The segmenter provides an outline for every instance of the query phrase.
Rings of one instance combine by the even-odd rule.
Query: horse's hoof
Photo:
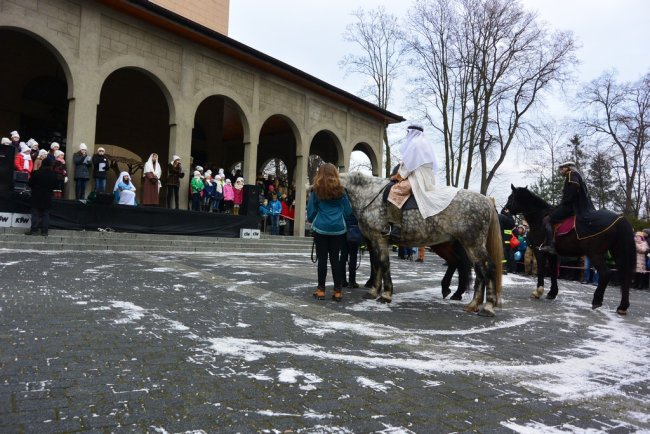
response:
[[[479,310],[478,314],[479,316],[488,317],[493,317],[495,316],[495,312],[493,310],[485,308]]]
[[[546,299],[551,300],[552,300],[556,299],[557,295],[558,294],[554,294],[550,293],[548,295],[547,293]]]
[[[617,314],[621,315],[625,315],[627,314],[627,310],[625,309],[618,308],[616,311]]]
[[[536,299],[539,299],[544,292],[544,288],[542,287],[537,287],[531,294],[531,296]]]
[[[464,307],[464,310],[469,313],[475,313],[479,311],[479,309],[477,305],[473,303],[470,303]]]
[[[459,301],[461,301],[462,300],[463,292],[458,292],[457,290],[450,298],[450,300]]]
[[[600,308],[602,305],[602,303],[598,304],[592,304],[592,310],[594,310]]]
[[[442,289],[442,293],[443,299],[447,299],[446,298],[451,292],[451,290],[449,289]]]
[[[382,296],[378,298],[377,301],[381,303],[388,304],[392,302],[392,299]]]

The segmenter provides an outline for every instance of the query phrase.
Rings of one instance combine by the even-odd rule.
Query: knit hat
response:
[[[57,158],[64,155],[64,152],[59,150],[56,150],[54,153],[54,157]]]
[[[20,143],[20,152],[22,153],[31,151],[30,150],[30,149],[26,144],[22,143]]]
[[[11,145],[11,140],[9,138],[3,137],[2,136],[1,143],[3,145]]]
[[[105,153],[105,149],[103,147],[99,147],[97,150],[97,152],[104,151]]]
[[[26,143],[30,148],[36,145],[37,147],[38,145],[38,143],[32,138],[30,138]]]
[[[205,171],[204,175],[206,176],[210,176],[212,175],[212,171],[208,169],[208,170]]]
[[[50,146],[50,149],[59,149],[60,147],[60,145],[56,142],[52,142]]]
[[[87,150],[87,147],[85,143],[81,143],[79,146],[79,150]]]
[[[39,149],[38,156],[41,157],[46,156],[48,154],[47,150],[43,149],[41,149],[40,151]]]
[[[196,171],[203,172],[203,168],[202,166],[198,166],[198,164],[195,168]]]
[[[10,133],[10,137],[12,138],[17,137],[15,138],[20,138],[20,136],[18,132],[14,130]]]
[[[195,170],[193,174],[195,178],[199,178],[201,177],[201,173],[197,170]]]

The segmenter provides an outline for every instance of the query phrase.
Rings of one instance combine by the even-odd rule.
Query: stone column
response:
[[[67,134],[66,141],[66,166],[68,174],[68,182],[65,188],[65,198],[74,200],[75,194],[73,154],[78,151],[79,143],[86,143],[88,150],[88,155],[94,155],[97,112],[100,94],[97,90],[102,84],[97,81],[95,74],[88,72],[97,70],[100,41],[98,30],[101,26],[101,16],[94,4],[82,4],[81,15],[81,32],[83,36],[80,41],[79,52],[79,61],[71,71],[74,83],[67,83],[71,91],[69,97]],[[88,183],[86,189],[86,196],[94,187],[91,179]]]
[[[195,68],[196,56],[192,50],[185,48],[183,51],[180,90],[180,95],[175,93],[174,94],[175,119],[170,119],[170,131],[169,154],[164,164],[164,168],[163,172],[166,173],[168,163],[170,162],[173,155],[178,155],[181,159],[181,163],[185,176],[180,179],[179,194],[179,209],[187,209],[189,197],[189,184],[192,178],[190,163],[192,140],[192,131],[197,107],[189,102],[194,101]],[[165,192],[165,202],[166,200],[166,190]]]
[[[295,178],[296,182],[295,207],[294,236],[300,237],[304,237],[305,230],[307,194],[306,191],[306,185],[308,182],[307,172],[308,158],[302,155],[297,155],[296,160],[296,171]]]

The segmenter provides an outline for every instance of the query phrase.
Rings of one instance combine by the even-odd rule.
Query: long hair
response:
[[[314,180],[313,189],[317,197],[321,200],[337,199],[343,196],[344,189],[341,184],[337,168],[332,163],[326,163],[320,166]]]

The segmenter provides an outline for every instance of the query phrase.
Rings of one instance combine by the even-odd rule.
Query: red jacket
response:
[[[28,169],[24,169],[24,158],[25,154],[21,153],[18,153],[15,157],[14,163],[15,169],[15,171],[22,172],[27,172],[31,177],[31,173],[33,169],[33,161],[32,161],[30,156],[26,156],[29,158],[28,163]]]

